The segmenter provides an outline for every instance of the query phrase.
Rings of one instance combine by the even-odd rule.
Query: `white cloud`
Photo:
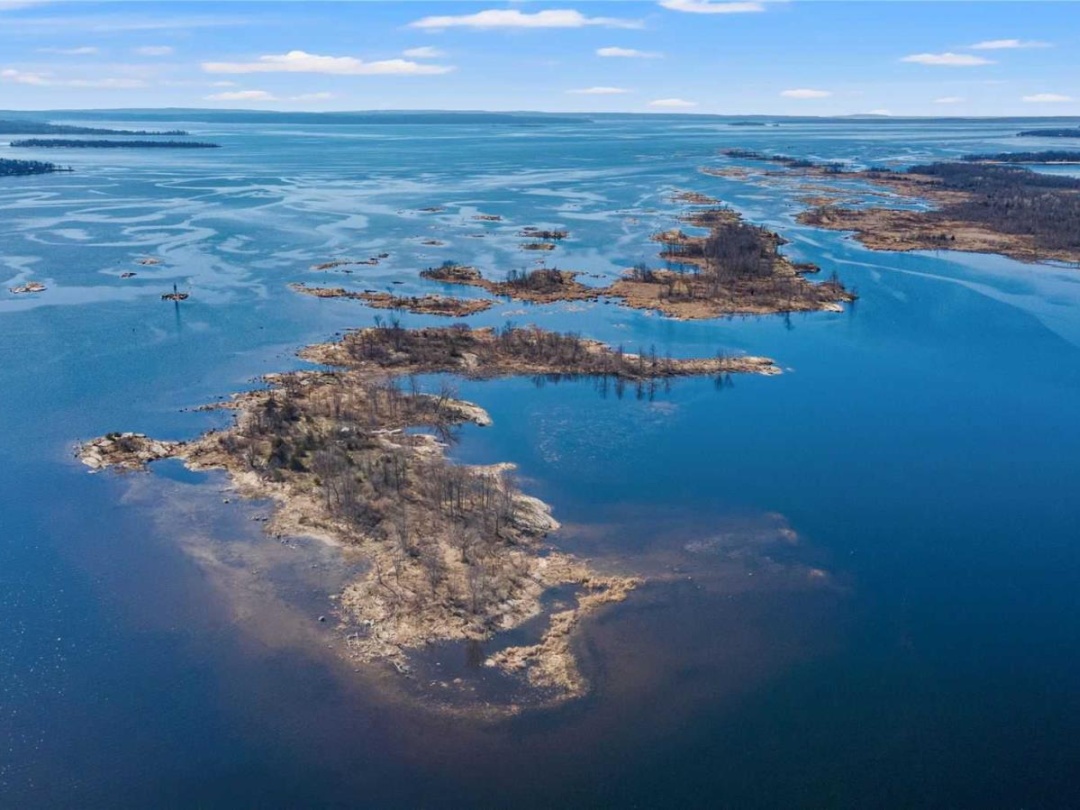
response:
[[[1038,94],[1023,96],[1022,101],[1030,103],[1056,103],[1069,102],[1073,100],[1070,96],[1053,93],[1040,93]]]
[[[869,111],[868,115],[883,116],[891,116],[892,112],[888,109],[880,109],[874,109]]]
[[[335,97],[333,93],[322,91],[324,92],[317,92],[301,94],[296,96],[290,97],[290,100],[297,101],[315,101],[328,100]]]
[[[407,49],[403,51],[403,56],[416,59],[422,59],[437,58],[446,56],[445,52],[437,48],[429,46],[424,46]]]
[[[596,54],[601,57],[614,58],[638,58],[651,59],[660,58],[664,55],[658,52],[644,51],[634,49],[618,47],[604,47],[596,49]]]
[[[781,97],[797,99],[817,99],[829,97],[833,95],[831,91],[807,88],[800,88],[796,89],[785,90],[780,93]]]
[[[167,56],[174,53],[174,48],[170,46],[143,46],[133,49],[137,55],[152,57]]]
[[[630,93],[627,89],[616,87],[598,86],[588,88],[568,90],[567,94],[590,95],[613,95]]]
[[[551,9],[529,13],[514,9],[492,9],[471,14],[452,16],[429,16],[410,23],[410,27],[428,30],[440,30],[457,27],[481,30],[510,29],[582,28],[588,26],[597,26],[613,28],[643,28],[641,21],[607,17],[588,17],[575,10],[567,9]]]
[[[82,46],[84,47],[62,48],[40,48],[37,52],[63,55],[95,55],[100,53],[100,49],[92,46]]]
[[[720,2],[712,0],[660,0],[660,6],[670,10],[690,13],[707,14],[723,14],[763,12],[765,7],[763,2]]]
[[[49,73],[26,72],[13,69],[0,70],[0,80],[18,84],[42,87],[58,87],[96,89],[132,89],[146,87],[146,82],[138,79],[122,78],[76,79],[58,79]]]
[[[16,10],[42,5],[48,0],[0,0],[0,11]]]
[[[358,58],[323,56],[296,50],[280,55],[267,55],[259,57],[257,61],[236,63],[224,62],[203,62],[202,67],[205,72],[229,74],[270,73],[316,73],[334,75],[429,75],[444,74],[452,71],[454,67],[430,64],[424,64],[402,59],[394,59],[366,62]]]
[[[925,65],[957,67],[966,67],[993,64],[992,60],[983,57],[970,54],[958,54],[950,52],[936,54],[928,53],[915,54],[903,57],[900,61]]]
[[[741,3],[719,2],[712,0],[660,0],[660,4],[671,11],[683,11],[693,14],[745,14],[765,11],[765,3]]]
[[[665,98],[663,99],[657,99],[649,102],[649,107],[674,109],[679,108],[690,108],[698,106],[697,102],[685,100],[677,98]]]
[[[206,100],[213,101],[277,101],[276,97],[267,91],[259,90],[243,90],[239,91],[229,91],[210,95],[205,97]]]
[[[957,104],[965,101],[964,97],[952,96],[948,96],[944,97],[941,97],[934,100],[934,104]]]
[[[215,81],[210,83],[210,87],[234,87],[238,85],[235,81],[222,80],[220,81]]]
[[[1052,47],[1051,43],[1039,41],[1026,41],[1015,39],[1000,39],[984,41],[968,46],[969,49],[978,50],[1023,49]]]

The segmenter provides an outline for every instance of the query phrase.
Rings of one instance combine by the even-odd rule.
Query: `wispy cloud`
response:
[[[329,100],[335,98],[334,93],[323,91],[302,94],[290,97],[290,99],[288,100],[305,102]]]
[[[492,9],[464,15],[428,16],[410,23],[410,27],[425,30],[444,30],[450,28],[466,28],[480,30],[515,29],[550,29],[579,28],[593,26],[630,29],[643,27],[643,22],[636,20],[607,17],[590,17],[571,9],[550,9],[530,13],[515,9]]]
[[[1073,101],[1072,97],[1066,95],[1054,93],[1039,93],[1022,97],[1022,101],[1029,103],[1060,103]]]
[[[653,59],[660,58],[664,55],[658,52],[637,50],[636,49],[617,47],[601,47],[596,50],[596,55],[608,58],[632,58]]]
[[[92,46],[82,46],[84,47],[61,48],[39,48],[37,52],[61,55],[71,55],[75,56],[84,55],[95,55],[100,53],[100,49]]]
[[[670,10],[690,13],[707,14],[720,14],[753,13],[765,11],[765,5],[761,2],[728,2],[716,0],[660,0],[659,5]]]
[[[676,98],[663,98],[654,100],[649,102],[649,106],[655,108],[665,109],[692,108],[698,106],[697,102]]]
[[[975,50],[1029,49],[1034,48],[1045,48],[1052,47],[1052,43],[1040,41],[1012,39],[1001,39],[997,40],[989,40],[976,43],[966,47]]]
[[[819,99],[829,97],[833,95],[832,91],[808,88],[799,88],[781,91],[781,97],[796,99]]]
[[[914,54],[903,57],[900,61],[925,65],[955,67],[968,67],[992,64],[992,60],[972,54],[960,54],[949,52],[943,53],[926,53]]]
[[[172,55],[176,50],[170,46],[142,46],[134,49],[134,53],[141,56],[154,57],[158,57]]]
[[[628,89],[617,87],[601,86],[589,87],[591,88],[575,89],[565,91],[569,94],[584,95],[616,95],[630,93]]]
[[[30,72],[13,69],[5,69],[0,72],[0,80],[12,83],[42,87],[52,87],[98,89],[133,89],[145,87],[147,83],[141,79],[123,78],[71,79],[57,78],[50,73]]]
[[[940,104],[945,105],[961,103],[966,100],[962,97],[956,96],[948,96],[944,97],[941,97],[934,100],[934,104]]]
[[[204,100],[215,101],[275,101],[279,100],[271,93],[263,90],[241,90],[239,91],[228,91],[206,96]]]
[[[427,59],[443,57],[447,55],[444,51],[432,46],[423,46],[407,49],[403,51],[403,56],[415,59]]]
[[[19,16],[18,23],[20,30],[43,32],[69,31],[76,30],[83,34],[152,31],[182,31],[206,28],[215,28],[235,26],[251,26],[253,21],[247,17],[223,15],[157,16],[118,13],[113,14],[89,15],[85,14],[65,16],[49,15]],[[123,4],[113,4],[118,7]]]
[[[204,62],[201,67],[205,72],[223,74],[276,73],[313,73],[335,75],[432,75],[449,73],[454,67],[420,63],[403,59],[394,59],[368,62],[357,58],[325,56],[294,50],[285,54],[260,56],[256,62]]]

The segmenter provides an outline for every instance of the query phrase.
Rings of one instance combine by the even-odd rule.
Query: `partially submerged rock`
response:
[[[33,281],[8,289],[12,294],[29,294],[42,292],[47,289],[45,285],[39,282]]]
[[[141,433],[123,432],[114,432],[82,444],[78,448],[76,453],[80,460],[94,471],[110,467],[128,470],[142,469],[149,463],[176,455],[185,445],[181,442],[174,442],[152,439]]]

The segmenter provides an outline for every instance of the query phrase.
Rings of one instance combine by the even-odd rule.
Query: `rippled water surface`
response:
[[[590,123],[526,126],[183,125],[224,149],[165,154],[115,150],[25,156],[73,163],[74,174],[0,179],[0,399],[8,429],[0,450],[0,801],[3,806],[615,806],[1070,807],[1080,793],[1080,549],[1080,420],[1080,271],[989,256],[873,253],[839,234],[796,225],[798,188],[701,175],[698,167],[725,164],[717,150],[737,146],[866,165],[1040,146],[1013,136],[1025,123],[822,122],[739,129],[707,118],[613,117]],[[682,323],[601,303],[537,306],[500,302],[475,324],[533,323],[682,357],[723,351],[771,355],[786,371],[780,377],[682,381],[657,392],[601,390],[588,380],[539,386],[529,379],[458,383],[463,396],[489,409],[495,426],[466,429],[452,454],[465,462],[516,462],[523,489],[551,503],[564,528],[553,541],[607,569],[646,575],[648,585],[585,625],[577,648],[594,690],[582,701],[491,722],[434,711],[417,698],[456,676],[483,684],[476,650],[429,650],[419,683],[343,665],[317,616],[333,607],[326,596],[347,572],[334,550],[304,539],[278,541],[259,530],[270,506],[230,499],[224,478],[165,465],[149,475],[89,475],[70,457],[74,442],[117,429],[185,439],[228,420],[193,408],[255,384],[264,372],[299,367],[295,349],[375,318],[360,303],[299,297],[286,285],[300,281],[409,293],[433,290],[416,272],[450,258],[499,274],[537,259],[520,249],[523,226],[566,227],[572,235],[546,260],[607,279],[656,253],[648,234],[674,224],[673,189],[711,193],[791,240],[784,251],[836,273],[861,296],[845,313]],[[315,262],[390,254],[348,274],[309,271]],[[175,283],[192,296],[178,308],[159,299]],[[48,285],[38,296],[7,293],[30,279]],[[407,326],[437,320],[407,314]]]

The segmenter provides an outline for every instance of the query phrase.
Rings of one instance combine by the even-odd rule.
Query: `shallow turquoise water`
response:
[[[2,181],[0,192],[0,405],[11,427],[0,449],[0,803],[13,806],[224,805],[517,806],[1070,806],[1078,790],[1080,517],[1074,494],[1080,475],[1080,274],[988,256],[871,253],[841,235],[795,225],[797,192],[698,174],[721,148],[737,146],[864,164],[1030,147],[1012,123],[802,123],[755,129],[632,116],[581,125],[420,127],[184,125],[226,147],[211,154],[77,154],[75,174]],[[566,527],[557,544],[657,580],[585,631],[580,652],[597,689],[582,702],[491,726],[450,720],[394,705],[311,650],[266,641],[285,614],[240,614],[192,548],[231,549],[226,540],[261,546],[256,505],[223,503],[219,477],[88,475],[69,458],[74,441],[121,428],[168,438],[193,436],[226,417],[187,410],[248,385],[265,372],[296,366],[295,348],[373,318],[355,302],[313,300],[289,292],[289,281],[322,282],[311,263],[391,253],[380,265],[325,278],[360,288],[427,291],[416,270],[451,257],[497,271],[527,265],[516,231],[527,225],[566,226],[572,235],[549,260],[604,277],[653,253],[647,234],[672,223],[676,187],[710,192],[789,238],[789,253],[836,271],[861,297],[846,313],[682,323],[608,306],[496,306],[474,323],[531,322],[682,356],[731,350],[769,355],[788,371],[778,378],[682,381],[650,400],[580,382],[536,387],[531,380],[459,383],[463,395],[489,408],[495,427],[467,430],[453,453],[466,461],[515,461],[526,489],[549,502]],[[302,579],[289,592],[316,615],[327,603]],[[158,298],[176,282],[193,296],[178,309]],[[5,292],[31,278],[50,288],[35,298]],[[499,224],[471,220],[477,212],[503,215]]]

